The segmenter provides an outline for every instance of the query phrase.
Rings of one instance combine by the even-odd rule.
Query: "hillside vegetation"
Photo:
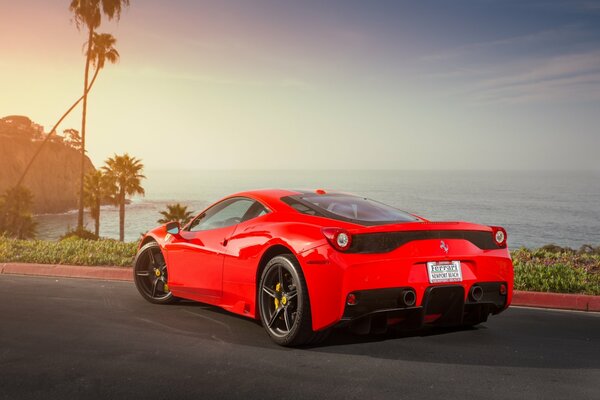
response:
[[[77,199],[80,164],[80,153],[59,135],[47,143],[34,163],[23,184],[33,195],[33,213],[49,213],[64,212],[77,207]],[[0,193],[15,185],[29,161],[41,144],[45,135],[41,126],[36,124],[26,117],[18,116],[10,116],[0,119],[0,175]],[[95,170],[89,158],[86,161],[86,171]]]

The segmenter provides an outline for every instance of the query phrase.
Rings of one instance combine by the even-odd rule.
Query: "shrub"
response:
[[[60,240],[71,239],[75,239],[79,238],[80,239],[93,240],[97,240],[100,238],[96,234],[84,228],[80,228],[82,229],[78,229],[68,230],[62,237],[61,235]]]
[[[125,243],[109,239],[89,240],[73,237],[59,241],[22,240],[0,237],[0,262],[21,262],[51,264],[90,265],[131,266],[137,249],[137,243]]]
[[[515,270],[515,289],[545,292],[572,293],[582,293],[596,295],[600,295],[600,256],[592,252],[576,251],[569,248],[558,251],[554,248],[544,248],[532,250],[522,248],[512,252],[513,261]]]

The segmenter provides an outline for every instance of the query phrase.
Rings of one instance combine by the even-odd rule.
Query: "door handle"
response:
[[[222,242],[220,243],[223,247],[227,246],[228,240],[227,238],[224,238]]]

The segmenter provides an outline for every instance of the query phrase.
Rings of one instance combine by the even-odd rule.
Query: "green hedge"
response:
[[[544,248],[532,250],[522,248],[511,252],[515,269],[515,289],[533,291],[567,293],[580,293],[600,295],[600,248],[587,247],[577,251],[556,246],[545,246]],[[71,238],[60,241],[18,240],[0,237],[0,262],[23,262],[53,264],[131,266],[138,243],[123,243],[107,239],[97,241]]]
[[[600,255],[593,252],[578,252],[568,249],[549,250],[544,248],[532,250],[522,248],[512,252],[515,274],[515,289],[542,292],[573,293],[580,293],[596,295],[600,295]]]
[[[87,265],[131,266],[137,247],[137,243],[123,243],[118,241],[105,239],[96,241],[73,238],[57,241],[29,240],[19,240],[0,237],[0,262],[20,262],[50,264]]]

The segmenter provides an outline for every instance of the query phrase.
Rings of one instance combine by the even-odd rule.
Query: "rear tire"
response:
[[[316,332],[312,330],[311,310],[307,287],[300,265],[294,256],[290,254],[284,254],[272,258],[267,264],[261,276],[258,287],[258,298],[260,318],[263,326],[274,342],[283,346],[296,346],[318,343],[328,335],[328,330]]]

